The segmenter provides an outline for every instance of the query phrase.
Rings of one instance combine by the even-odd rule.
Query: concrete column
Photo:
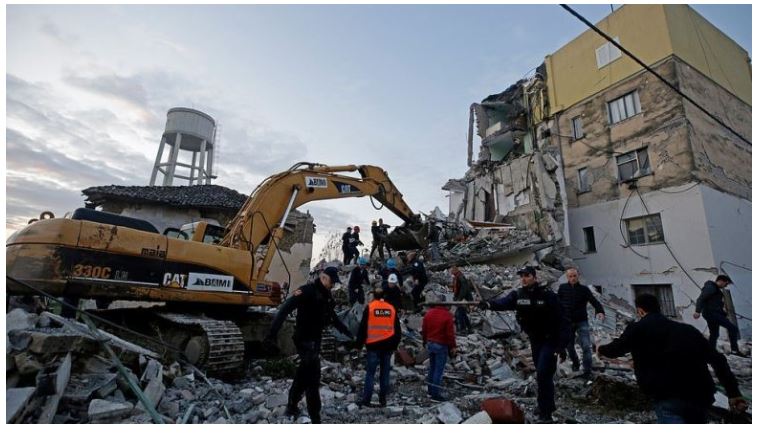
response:
[[[176,163],[181,143],[182,137],[181,133],[177,133],[175,143],[172,151],[169,157],[168,164],[167,172],[166,172],[163,185],[166,186],[172,186],[176,167]]]
[[[197,184],[199,185],[203,184],[204,171],[204,167],[206,154],[206,144],[207,142],[205,138],[201,142],[200,153],[200,157],[198,171]]]
[[[207,173],[206,184],[210,186],[211,182],[213,174],[214,150],[213,146],[206,152],[208,153],[207,160]]]
[[[158,151],[153,169],[151,176],[150,182],[150,186],[154,186],[157,176],[158,170],[159,172],[162,156],[165,145],[165,137],[162,137],[160,142]]]
[[[196,165],[196,161],[198,152],[197,151],[193,151],[192,160],[190,167],[189,182],[189,186],[193,186],[194,174],[194,170]]]

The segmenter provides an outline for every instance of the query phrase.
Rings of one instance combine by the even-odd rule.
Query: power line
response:
[[[566,4],[561,4],[562,9],[563,8],[582,22],[636,62],[682,97],[704,113],[713,120],[752,147],[752,142],[747,139],[733,129],[716,116],[710,112],[684,93],[654,70],[604,32],[599,29],[588,20]]]

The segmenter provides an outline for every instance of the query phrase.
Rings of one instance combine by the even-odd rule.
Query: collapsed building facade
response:
[[[224,227],[232,220],[249,197],[226,187],[215,185],[169,186],[113,186],[93,186],[82,191],[86,198],[86,207],[148,221],[162,234],[168,229],[179,229],[185,224],[203,221]],[[294,210],[289,215],[285,225],[285,233],[278,245],[283,262],[275,262],[267,276],[272,282],[303,282],[310,270],[313,235],[315,230],[312,215]]]
[[[543,241],[566,250],[582,273],[584,280],[621,299],[632,300],[637,293],[656,293],[666,314],[704,328],[704,321],[691,318],[701,285],[719,274],[729,274],[734,282],[727,294],[728,311],[745,336],[751,334],[751,199],[751,87],[751,70],[749,54],[687,5],[624,5],[596,25],[676,87],[747,140],[732,133],[590,29],[548,56],[531,77],[521,79],[506,90],[471,105],[467,172],[463,178],[449,180],[443,188],[449,192],[450,216],[460,220],[505,223],[530,230]],[[475,133],[482,139],[476,155],[472,137]]]

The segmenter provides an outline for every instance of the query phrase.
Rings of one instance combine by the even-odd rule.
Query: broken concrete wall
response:
[[[189,208],[177,208],[159,205],[147,204],[136,204],[124,202],[110,201],[101,205],[101,210],[103,211],[122,215],[145,220],[153,224],[161,234],[167,228],[179,228],[185,224],[204,220],[217,225],[224,225],[234,214],[228,216],[222,213],[217,213],[218,215],[212,216],[209,214],[204,215],[200,210]]]
[[[752,147],[731,133],[689,102],[683,102],[688,125],[690,144],[694,159],[696,177],[716,189],[750,200],[752,196]],[[748,140],[752,138],[752,108],[741,100],[684,62],[677,61],[677,69],[681,85],[681,90]]]
[[[294,210],[290,213],[286,224],[285,233],[279,244],[279,249],[282,254],[282,259],[278,256],[274,257],[266,280],[280,282],[289,282],[289,275],[292,289],[304,283],[310,271],[313,245],[314,221],[311,215]]]
[[[581,270],[584,283],[602,286],[604,292],[628,300],[634,300],[636,285],[670,285],[677,318],[694,324],[701,330],[705,328],[704,320],[693,321],[694,303],[705,281],[714,279],[718,273],[718,252],[724,240],[711,237],[710,226],[716,221],[720,222],[716,228],[723,228],[729,216],[710,212],[704,202],[715,191],[708,187],[691,183],[673,190],[642,192],[645,206],[636,194],[629,200],[621,199],[570,209],[570,230],[572,234],[572,258]],[[661,217],[664,239],[670,249],[663,243],[627,246],[622,219],[658,213]],[[739,255],[745,245],[749,256],[750,232],[739,229],[735,226],[728,234],[735,237],[727,243],[736,246],[726,250],[742,265],[747,259]],[[749,297],[750,286],[738,296],[740,305],[738,313],[750,318]],[[592,227],[595,237],[596,253],[587,252],[583,228]],[[740,321],[741,328],[749,333],[750,321]],[[749,216],[749,207],[746,201],[740,209]],[[682,266],[694,280],[689,279]]]

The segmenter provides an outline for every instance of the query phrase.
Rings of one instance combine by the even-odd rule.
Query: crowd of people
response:
[[[338,268],[324,268],[314,281],[296,290],[281,307],[275,319],[268,339],[274,340],[278,330],[289,313],[297,311],[294,339],[300,362],[289,395],[287,414],[296,415],[302,394],[306,394],[308,411],[313,422],[320,423],[320,402],[318,393],[320,374],[320,342],[322,329],[331,325],[354,340],[356,347],[366,347],[365,379],[358,405],[371,406],[377,370],[379,374],[379,405],[386,406],[390,383],[391,362],[401,340],[400,320],[406,311],[421,313],[425,306],[421,335],[430,360],[426,380],[429,399],[438,402],[449,400],[442,382],[446,362],[457,353],[456,333],[471,333],[472,325],[467,312],[469,306],[492,311],[514,310],[522,331],[528,336],[536,374],[538,417],[541,422],[551,422],[556,409],[554,376],[558,363],[570,359],[574,371],[582,370],[580,377],[592,381],[593,341],[590,334],[587,305],[591,304],[597,321],[604,321],[604,309],[589,287],[581,283],[578,269],[566,269],[566,280],[555,293],[538,280],[536,267],[526,266],[517,271],[522,286],[501,297],[485,300],[456,264],[451,267],[453,302],[447,304],[443,295],[431,294],[426,304],[423,293],[429,278],[422,257],[416,252],[408,252],[404,260],[389,257],[375,273],[368,259],[357,253],[359,227],[345,233],[348,249],[344,254],[355,261],[347,283],[347,303],[365,305],[356,337],[336,317],[331,289],[340,282]],[[728,329],[733,354],[742,355],[738,345],[739,333],[725,314],[722,289],[731,282],[728,276],[722,275],[706,283],[696,304],[695,318],[704,316],[710,330],[709,341],[694,327],[669,319],[660,313],[659,301],[652,295],[639,295],[635,301],[639,321],[630,324],[618,339],[597,348],[598,357],[615,358],[631,353],[638,383],[642,391],[653,398],[658,423],[704,423],[716,388],[707,366],[711,366],[729,398],[730,409],[739,412],[747,407],[725,357],[716,350],[719,326]],[[383,244],[375,244],[381,254]],[[581,358],[574,347],[580,345]],[[456,305],[454,314],[449,304]]]

